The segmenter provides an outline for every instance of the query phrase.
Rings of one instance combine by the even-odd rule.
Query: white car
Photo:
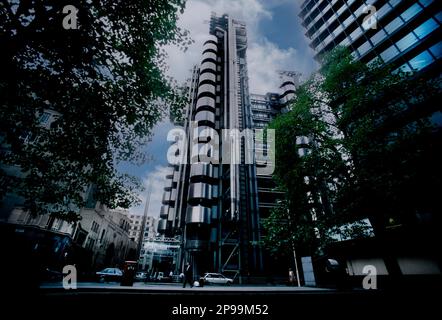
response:
[[[229,285],[233,284],[233,279],[228,278],[223,275],[219,273],[207,273],[200,279],[204,281],[204,284],[220,284]]]

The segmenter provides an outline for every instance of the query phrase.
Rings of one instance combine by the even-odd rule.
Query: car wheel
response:
[[[226,284],[228,286],[230,286],[232,284],[229,280]]]

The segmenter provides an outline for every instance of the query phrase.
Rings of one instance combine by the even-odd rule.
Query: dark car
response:
[[[122,275],[123,277],[123,272],[118,268],[107,268],[95,273],[99,282],[112,282],[116,281],[117,282],[121,281]]]

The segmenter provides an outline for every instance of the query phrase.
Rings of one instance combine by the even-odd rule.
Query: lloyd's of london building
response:
[[[210,272],[219,272],[236,279],[241,283],[252,277],[265,275],[271,267],[275,274],[275,265],[270,265],[268,256],[260,243],[262,235],[262,222],[269,214],[271,209],[283,194],[274,190],[275,186],[271,178],[274,166],[271,147],[273,141],[272,134],[263,135],[262,130],[277,114],[286,111],[288,101],[293,98],[299,75],[294,72],[281,72],[281,93],[268,93],[264,95],[249,95],[246,52],[247,48],[247,37],[245,24],[226,15],[220,16],[212,15],[210,22],[210,34],[204,44],[201,62],[198,67],[194,67],[188,90],[189,100],[181,128],[169,134],[169,139],[176,142],[169,148],[168,157],[179,159],[170,166],[162,202],[158,232],[166,237],[178,237],[181,241],[180,255],[175,263],[174,270],[180,272],[184,263],[190,262],[195,276]],[[289,266],[285,262],[281,267],[281,274],[285,274]]]

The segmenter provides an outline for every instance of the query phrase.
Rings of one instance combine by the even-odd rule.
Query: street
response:
[[[206,285],[203,287],[195,287],[191,288],[188,284],[184,289],[181,283],[169,283],[135,282],[133,286],[122,286],[117,282],[109,282],[105,283],[97,282],[77,282],[77,288],[81,290],[83,289],[112,290],[117,290],[154,291],[162,291],[163,293],[172,292],[180,292],[184,293],[189,291],[226,292],[224,293],[241,292],[245,293],[248,292],[262,293],[277,292],[322,292],[333,291],[332,289],[305,287],[293,287],[281,285],[277,286],[255,285],[234,285],[230,286],[220,285]],[[61,282],[47,282],[49,283],[44,283],[39,287],[42,289],[63,289],[63,286]]]
[[[26,313],[33,317],[41,316],[47,319],[58,319],[68,315],[73,318],[83,318],[112,319],[124,317],[136,317],[147,319],[251,319],[251,317],[268,320],[295,319],[305,314],[310,317],[322,319],[341,319],[346,315],[357,319],[378,317],[380,314],[397,318],[418,311],[421,318],[428,318],[437,306],[436,294],[428,290],[365,290],[361,289],[340,291],[332,289],[302,287],[237,285],[227,286],[212,285],[203,287],[183,288],[181,283],[144,283],[136,282],[132,287],[122,286],[116,282],[107,283],[87,282],[79,282],[76,289],[67,290],[63,288],[62,283],[43,283],[37,292],[16,289],[16,294],[9,294],[7,298],[12,302],[3,304],[22,315]],[[17,309],[12,306],[23,299],[27,300],[27,307]]]

